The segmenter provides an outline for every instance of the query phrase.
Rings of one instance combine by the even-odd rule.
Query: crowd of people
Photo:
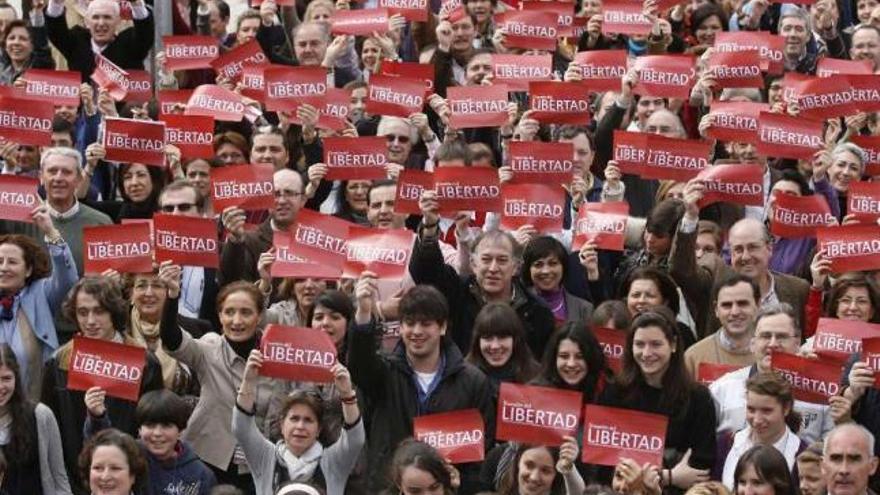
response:
[[[817,196],[829,212],[828,225],[875,224],[849,211],[852,186],[872,180],[880,134],[880,113],[862,108],[824,120],[821,148],[809,158],[767,156],[756,142],[712,139],[719,104],[762,103],[768,113],[798,117],[797,82],[815,77],[820,66],[880,75],[880,3],[876,0],[818,0],[797,4],[752,0],[629,1],[628,11],[612,0],[537,1],[252,0],[234,17],[232,0],[169,0],[175,35],[201,35],[215,41],[220,56],[255,42],[272,66],[317,67],[327,72],[326,87],[344,91],[348,100],[343,126],[325,126],[321,105],[300,101],[294,111],[268,110],[236,78],[208,69],[172,70],[156,29],[153,0],[28,0],[20,11],[0,1],[0,101],[27,87],[33,69],[79,73],[79,105],[56,104],[47,146],[17,143],[0,129],[1,174],[38,179],[40,200],[27,221],[0,220],[0,495],[187,495],[502,494],[866,495],[879,487],[880,392],[872,365],[858,353],[845,357],[836,391],[825,400],[804,400],[790,375],[777,372],[773,355],[790,354],[827,364],[813,338],[826,320],[880,324],[880,281],[873,270],[839,273],[814,236],[793,238],[770,233],[777,198]],[[584,404],[639,411],[667,418],[661,463],[644,463],[621,455],[615,466],[584,463],[582,430],[543,444],[497,438],[499,394],[506,383],[575,392]],[[529,224],[507,229],[502,210],[448,211],[439,192],[426,187],[417,198],[417,214],[398,211],[400,183],[409,170],[432,172],[451,167],[496,169],[498,186],[515,182],[510,149],[520,142],[555,143],[572,150],[570,180],[560,184],[561,231]],[[307,212],[377,230],[412,231],[413,243],[403,279],[367,270],[354,277],[278,277],[278,234],[290,233]],[[152,219],[157,214],[214,220],[218,232],[217,268],[156,260],[147,273],[85,273],[84,228]],[[107,118],[155,121],[188,113],[186,100],[161,111],[165,95],[213,85],[238,95],[250,118],[214,121],[213,157],[191,157],[172,144],[164,147],[165,165],[111,161],[103,139]],[[533,109],[529,91],[511,90],[503,125],[455,129],[452,88],[491,88],[499,78],[494,61],[500,55],[550,55],[551,78],[591,100],[580,124],[549,122]],[[712,142],[708,165],[757,164],[762,172],[760,204],[704,203],[711,189],[702,177],[681,181],[642,177],[614,153],[620,131],[681,140],[681,146]],[[267,373],[261,340],[269,324],[324,332],[337,351],[326,383],[284,380]],[[146,350],[138,397],[133,402],[98,386],[70,387],[76,340],[96,339]],[[779,39],[782,71],[764,70],[762,87],[723,87],[712,63],[720,34],[753,31]],[[414,437],[415,417],[476,409],[484,422],[482,461],[455,464],[435,447]],[[407,116],[371,114],[370,82],[392,63],[422,64],[432,76],[421,110]],[[211,177],[218,169],[237,164],[271,165],[274,201],[269,209],[214,208]],[[335,136],[384,138],[386,178],[331,180],[323,140]],[[521,10],[561,9],[571,31],[550,50],[524,47],[504,17]],[[651,94],[638,67],[648,56],[686,54],[694,64],[688,99]],[[627,204],[623,251],[605,248],[595,238],[577,243],[579,218],[595,203]],[[579,54],[601,50],[625,53],[628,66],[612,90],[592,90]],[[100,71],[104,59],[129,72],[146,70],[154,82],[149,102],[118,98]],[[346,11],[394,7],[385,27],[369,35],[339,34],[333,22]],[[622,11],[634,14],[643,34],[613,32]],[[622,341],[620,354],[609,351],[608,332]]]

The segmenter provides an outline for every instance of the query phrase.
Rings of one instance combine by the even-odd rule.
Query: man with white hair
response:
[[[71,70],[80,71],[83,82],[87,82],[96,66],[95,57],[98,53],[123,69],[144,69],[143,61],[152,48],[154,40],[154,25],[152,15],[143,0],[131,1],[134,26],[117,33],[120,23],[120,6],[115,0],[93,0],[88,7],[85,20],[85,28],[80,26],[68,27],[65,17],[64,0],[49,0],[45,14],[45,21],[50,41],[64,55]]]
[[[824,443],[822,465],[822,472],[827,484],[827,495],[866,495],[874,493],[868,487],[869,478],[874,474],[878,465],[878,459],[874,454],[874,446],[875,440],[873,434],[861,425],[854,423],[847,423],[836,427],[827,436]]]

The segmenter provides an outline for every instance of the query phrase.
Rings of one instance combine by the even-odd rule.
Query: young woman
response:
[[[271,493],[278,489],[283,481],[296,481],[317,483],[326,489],[328,495],[343,495],[348,478],[353,469],[365,442],[365,432],[355,393],[348,370],[338,362],[333,368],[334,382],[342,400],[344,423],[338,440],[325,448],[318,439],[322,424],[323,402],[316,394],[305,390],[296,391],[285,399],[280,410],[281,426],[281,439],[275,445],[261,434],[254,419],[254,397],[258,375],[263,362],[263,357],[259,350],[253,350],[250,354],[238,394],[232,420],[232,430],[246,457],[258,493]]]
[[[122,199],[122,204],[114,218],[118,221],[122,219],[150,219],[158,209],[158,197],[166,182],[165,171],[161,168],[135,163],[121,164],[118,174],[118,186]]]
[[[83,480],[87,480],[87,484],[92,495],[145,495],[149,492],[146,487],[147,464],[135,440],[129,435],[115,429],[108,429],[100,432],[90,439],[83,448],[78,460],[79,472]]]
[[[680,300],[677,286],[671,277],[666,273],[654,267],[642,267],[632,271],[620,287],[619,298],[625,301],[630,314],[634,318],[646,311],[657,306],[665,306],[675,315],[679,315],[680,305]],[[695,342],[696,336],[692,329],[683,323],[676,321],[676,328],[682,347],[682,353]]]
[[[452,495],[456,493],[460,483],[459,474],[452,464],[446,462],[436,450],[425,443],[411,439],[407,439],[400,443],[395,451],[391,462],[389,479],[391,479],[395,488],[385,495]]]
[[[543,359],[541,374],[535,382],[541,385],[582,392],[584,403],[594,403],[612,376],[607,366],[601,347],[593,334],[580,325],[569,322],[557,331],[548,342]]]
[[[65,469],[60,434],[54,414],[47,406],[29,401],[21,379],[20,368],[11,347],[6,344],[0,344],[0,452],[7,461],[7,465],[0,480],[0,490],[9,493],[32,494],[37,495],[70,494],[71,490]]]
[[[534,378],[540,370],[540,366],[534,359],[525,339],[525,331],[519,317],[509,304],[499,303],[488,303],[480,310],[475,319],[473,329],[473,340],[466,360],[477,367],[487,375],[496,391],[501,382],[526,383]]]
[[[279,301],[274,303],[266,310],[264,322],[292,326],[309,326],[307,317],[314,307],[315,300],[327,287],[326,281],[312,278],[283,278],[276,289]],[[271,273],[271,267],[276,255],[274,249],[270,250],[261,254],[258,263],[258,270],[260,277],[258,284],[260,289],[267,297],[271,295],[273,288]]]
[[[504,464],[505,468],[498,484],[496,492],[503,495],[581,495],[585,487],[583,479],[574,465],[579,450],[577,442],[571,437],[564,437],[564,442],[558,449],[548,447],[523,444],[508,444],[503,455],[511,457],[511,461]]]
[[[593,308],[592,303],[571,294],[562,286],[567,274],[568,252],[561,242],[550,236],[540,236],[529,241],[523,252],[522,277],[524,284],[541,300],[551,309],[558,324],[566,322],[576,322],[580,325],[586,325],[590,318]]]
[[[791,477],[786,460],[778,450],[772,447],[764,445],[756,445],[741,455],[734,472],[735,483],[733,492],[737,495],[795,495],[797,491]]]
[[[339,290],[324,290],[316,298],[307,316],[307,320],[312,328],[319,329],[327,333],[336,346],[337,350],[337,358],[341,363],[345,364],[347,360],[347,331],[354,315],[354,306],[349,295]]]
[[[665,442],[666,455],[661,475],[663,486],[685,490],[695,483],[708,479],[709,469],[714,465],[716,440],[715,429],[715,406],[708,390],[691,379],[684,366],[682,348],[673,315],[669,309],[661,306],[642,312],[633,320],[624,351],[622,369],[615,382],[606,386],[597,402],[602,405],[638,410],[668,416],[669,422]]]

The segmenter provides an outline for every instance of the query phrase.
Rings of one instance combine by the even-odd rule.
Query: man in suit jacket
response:
[[[88,82],[90,77],[96,66],[95,55],[100,54],[123,69],[144,69],[143,61],[153,46],[154,38],[154,22],[150,12],[142,0],[132,0],[132,15],[134,26],[116,34],[120,23],[120,6],[115,0],[93,0],[88,6],[85,22],[86,28],[79,26],[69,28],[65,19],[64,0],[50,0],[46,9],[46,24],[50,41],[64,55],[71,70],[80,71],[83,82]]]

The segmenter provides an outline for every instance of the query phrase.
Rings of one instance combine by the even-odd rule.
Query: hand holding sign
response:
[[[838,395],[829,398],[830,412],[832,418],[835,425],[850,421],[851,421],[852,405],[852,401],[843,396]]]
[[[182,268],[178,265],[173,265],[169,259],[160,263],[158,274],[159,280],[163,282],[168,292],[168,297],[175,300],[180,294]]]
[[[377,278],[375,273],[368,271],[364,271],[358,280],[355,288],[356,310],[356,322],[359,324],[366,324],[370,321],[373,309],[376,303],[376,294],[378,293]]]
[[[874,386],[875,382],[875,373],[865,361],[856,361],[853,365],[848,376],[849,385],[844,392],[844,396],[853,402],[857,401],[863,396],[866,391]]]
[[[250,353],[247,362],[236,400],[239,407],[246,411],[252,411],[254,407],[256,387],[256,382],[264,361],[261,351],[257,349],[253,349]]]
[[[816,253],[813,258],[810,268],[812,279],[812,283],[813,287],[820,290],[824,290],[825,284],[826,281],[831,272],[831,260],[825,257],[825,253],[824,249],[820,249]]]
[[[568,474],[574,467],[574,463],[577,459],[579,450],[577,442],[574,437],[568,436],[563,436],[563,442],[559,449],[559,458],[556,465],[557,471],[562,474]]]
[[[100,387],[92,387],[87,390],[84,395],[84,401],[89,415],[93,417],[103,417],[106,412],[105,400],[106,396],[106,391]]]

